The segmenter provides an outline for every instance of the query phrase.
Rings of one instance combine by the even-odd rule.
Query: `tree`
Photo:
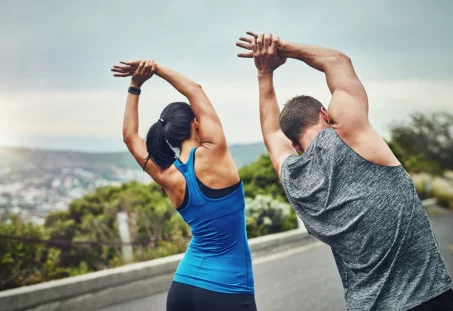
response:
[[[186,248],[191,236],[190,230],[157,183],[146,184],[130,182],[119,186],[108,186],[99,188],[81,198],[73,200],[66,211],[52,212],[48,214],[42,227],[23,223],[14,215],[10,222],[0,224],[0,235],[30,238],[35,241],[23,242],[11,239],[0,238],[0,290],[56,279],[119,266],[123,264],[121,257],[121,250],[116,217],[118,212],[127,212],[129,216],[129,229],[133,243],[135,261],[148,260],[183,252]],[[241,178],[245,185],[246,196],[257,199],[247,201],[250,205],[247,211],[247,236],[252,237],[288,230],[297,226],[295,211],[286,202],[284,191],[267,155],[263,155],[256,161],[240,170]]]
[[[244,166],[239,170],[239,174],[244,184],[245,193],[246,197],[254,198],[258,195],[262,195],[269,196],[280,201],[287,202],[286,196],[278,176],[275,171],[269,156],[266,154],[262,154],[256,161],[249,165]]]
[[[0,290],[13,288],[24,285],[33,284],[41,281],[40,273],[37,267],[40,261],[40,253],[43,249],[42,245],[30,243],[26,243],[26,239],[41,239],[43,236],[41,227],[28,223],[22,223],[17,215],[12,214],[8,223],[0,223],[0,235],[5,237],[0,237]],[[8,237],[19,237],[25,240],[8,238]]]
[[[453,170],[453,114],[442,112],[438,112],[427,114],[416,112],[411,115],[409,122],[401,124],[395,124],[391,126],[391,136],[392,140],[390,146],[407,170],[415,172],[425,171],[425,172],[438,174],[444,170]]]

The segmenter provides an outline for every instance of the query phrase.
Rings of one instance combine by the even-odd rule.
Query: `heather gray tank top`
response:
[[[415,191],[412,181],[402,166],[390,167],[378,165],[367,161],[346,145],[331,127],[320,132],[302,156],[290,156],[284,163],[282,169],[282,182],[288,198],[311,235],[331,246],[344,288],[346,302],[348,310],[406,310],[421,304],[441,294],[451,288],[452,281],[448,273],[423,206]]]

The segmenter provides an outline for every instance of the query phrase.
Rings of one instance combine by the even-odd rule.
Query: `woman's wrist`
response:
[[[273,77],[273,71],[262,71],[258,70],[258,79]]]
[[[142,83],[135,81],[131,80],[130,87],[132,87],[140,89],[142,85]]]

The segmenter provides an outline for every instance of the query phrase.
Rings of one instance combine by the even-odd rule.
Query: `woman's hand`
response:
[[[131,81],[131,86],[133,87],[140,88],[146,80],[147,81],[155,73],[157,68],[157,64],[152,60],[144,60],[140,61],[136,61],[128,62],[123,61],[119,62],[124,65],[116,65],[110,70],[116,72],[115,77],[125,77],[132,76]]]

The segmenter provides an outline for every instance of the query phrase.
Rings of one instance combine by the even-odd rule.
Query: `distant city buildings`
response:
[[[19,172],[14,172],[8,169],[0,169],[0,221],[7,221],[11,213],[17,214],[24,221],[30,221],[36,224],[42,225],[47,214],[51,211],[67,209],[70,202],[81,197],[99,187],[110,185],[117,185],[134,180],[147,183],[152,179],[140,169],[126,169],[115,167],[108,167],[94,172],[84,168],[65,168],[53,170],[43,170],[38,173],[35,168],[30,174],[27,174],[27,169]]]

